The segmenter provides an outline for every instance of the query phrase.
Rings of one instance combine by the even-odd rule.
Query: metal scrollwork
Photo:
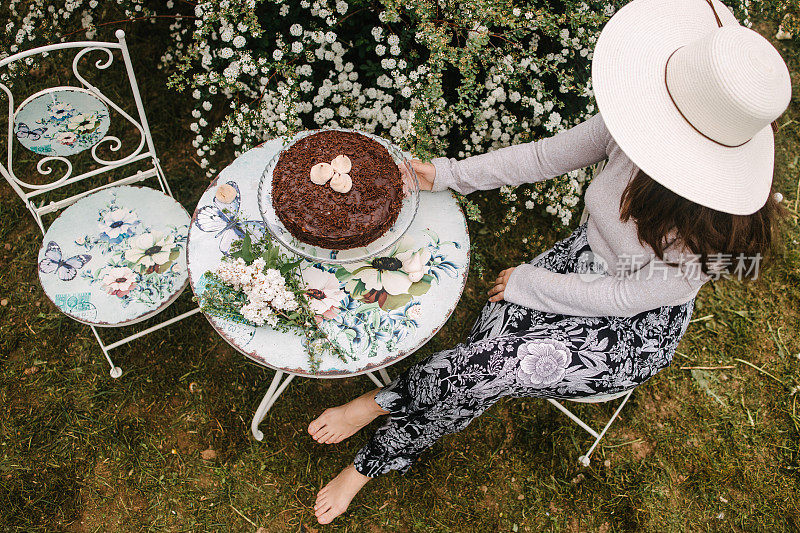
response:
[[[57,161],[66,165],[66,172],[57,180],[47,185],[34,185],[23,183],[26,187],[35,188],[42,188],[51,187],[62,184],[65,181],[72,175],[72,164],[66,157],[58,156],[48,156],[39,160],[36,166],[38,171],[42,175],[48,175],[52,173],[53,169],[51,165],[52,162]]]
[[[122,165],[130,161],[141,153],[146,141],[146,137],[142,125],[135,120],[80,74],[78,68],[79,60],[90,52],[99,51],[106,53],[105,61],[98,59],[94,64],[97,69],[107,69],[114,60],[113,53],[109,48],[101,47],[89,47],[84,49],[77,53],[73,60],[73,72],[81,84],[116,111],[135,127],[139,133],[139,143],[135,150],[123,158],[114,160],[107,160],[97,155],[97,148],[104,143],[109,143],[108,149],[113,152],[119,151],[122,145],[121,140],[114,136],[106,136],[95,144],[90,151],[94,160],[101,165],[112,166]]]
[[[78,49],[72,60],[72,71],[81,88],[67,86],[50,88],[33,95],[23,102],[15,112],[14,92],[5,84],[0,81],[0,89],[8,99],[7,153],[5,163],[0,165],[0,172],[19,195],[24,197],[28,194],[23,189],[34,191],[47,190],[78,181],[89,176],[97,175],[109,169],[154,156],[151,149],[145,149],[149,133],[146,125],[135,119],[109,98],[82,74],[80,68],[82,59],[86,58],[90,65],[101,71],[109,68],[114,63],[114,50],[126,51],[122,44],[108,43],[64,43],[43,47],[0,60],[0,67],[11,67],[14,62],[35,54],[45,55],[55,50]],[[98,149],[107,150],[111,153],[120,153],[123,147],[123,141],[117,136],[105,134],[103,130],[99,130],[102,137],[94,140],[89,150],[91,157],[100,167],[75,176],[73,165],[67,157],[74,154],[63,154],[32,150],[42,157],[35,165],[39,175],[49,177],[46,184],[30,183],[16,175],[14,171],[14,143],[17,136],[15,131],[17,115],[36,95],[62,90],[86,91],[98,99],[106,106],[119,114],[138,131],[139,139],[134,148],[124,156],[116,159],[107,158],[98,154]],[[25,132],[36,133],[35,126],[29,123],[22,126],[29,128]],[[91,60],[86,56],[97,52],[102,56],[95,60]],[[134,94],[138,111],[142,113],[141,106],[138,95]],[[64,164],[64,171],[57,170],[54,164]],[[126,62],[129,77],[131,74],[129,66]]]

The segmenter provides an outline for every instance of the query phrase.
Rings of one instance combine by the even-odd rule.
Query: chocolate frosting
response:
[[[366,245],[378,238],[394,224],[400,211],[403,195],[402,181],[398,167],[385,147],[366,136],[350,132],[324,131],[304,137],[281,154],[273,172],[273,205],[280,220],[293,236],[303,242],[331,249],[340,250]],[[345,194],[334,191],[330,186],[314,184],[309,178],[311,167],[320,162],[329,162],[342,153],[352,160],[350,175],[353,183],[352,189]]]

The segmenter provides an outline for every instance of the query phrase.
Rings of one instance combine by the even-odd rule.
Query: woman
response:
[[[445,434],[460,431],[501,397],[577,398],[610,394],[634,388],[670,364],[675,349],[688,324],[697,292],[708,279],[724,276],[756,277],[759,260],[770,244],[779,207],[771,194],[774,148],[771,124],[788,106],[791,96],[789,72],[776,50],[761,36],[741,26],[723,4],[715,0],[633,0],[610,20],[596,43],[592,72],[600,115],[554,137],[458,161],[444,158],[413,163],[424,190],[442,191],[449,187],[462,193],[540,181],[607,159],[586,192],[587,222],[532,262],[502,271],[489,292],[489,301],[465,343],[435,354],[411,367],[389,385],[325,412],[310,424],[308,431],[319,443],[339,443],[379,416],[390,415],[351,464],[319,492],[314,510],[320,523],[327,523],[346,510],[352,498],[370,478],[395,470],[406,471],[423,451]]]

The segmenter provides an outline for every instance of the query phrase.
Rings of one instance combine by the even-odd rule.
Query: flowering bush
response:
[[[195,28],[170,83],[178,89],[188,90],[197,101],[191,128],[197,133],[194,142],[200,162],[212,172],[210,160],[223,141],[231,141],[241,152],[269,137],[313,127],[349,127],[383,135],[421,157],[445,154],[461,157],[555,133],[578,122],[595,112],[588,72],[591,51],[601,26],[614,11],[614,3],[606,0],[586,2],[566,1],[556,9],[541,9],[539,1],[522,9],[509,2],[481,1],[444,7],[425,1],[369,3],[320,0],[283,3],[249,0],[214,1],[197,4]],[[506,221],[513,224],[520,210],[543,204],[566,225],[579,201],[586,173],[580,170],[562,179],[521,190],[503,189],[502,198],[507,207]],[[221,99],[228,108],[221,122],[212,118]],[[470,206],[473,219],[479,214]]]
[[[67,0],[55,7],[52,2],[11,0],[7,33],[14,36],[10,51],[69,33],[60,28],[78,25],[92,38],[99,23],[114,16],[155,21],[160,17],[171,17],[169,28],[172,44],[164,53],[160,65],[171,73],[171,87],[190,93],[196,103],[189,128],[195,133],[193,144],[201,164],[212,176],[217,150],[231,142],[239,153],[269,138],[307,128],[350,127],[385,136],[422,158],[445,154],[459,158],[550,135],[578,123],[596,112],[589,74],[593,48],[603,24],[625,0],[527,0],[473,0],[455,3],[439,3],[428,0],[352,0],[204,0],[193,6],[186,2]],[[562,178],[530,186],[500,190],[507,226],[515,222],[521,211],[544,208],[564,224],[570,223],[588,176],[585,171],[575,171]],[[751,8],[749,0],[730,0],[738,14],[747,24],[748,8],[764,11],[763,4]],[[787,16],[791,10],[779,2],[768,2],[772,13]],[[465,200],[471,218],[480,218],[476,205]]]

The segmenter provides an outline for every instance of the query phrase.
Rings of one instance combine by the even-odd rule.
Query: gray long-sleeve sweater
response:
[[[638,169],[614,141],[599,114],[585,122],[552,137],[530,143],[507,147],[462,160],[439,158],[431,160],[437,170],[432,190],[439,191],[450,188],[464,194],[508,185],[513,186],[546,180],[608,159],[605,167],[592,181],[586,191],[585,201],[588,214],[587,238],[593,253],[605,262],[607,275],[559,274],[528,264],[519,265],[511,276],[504,295],[506,301],[542,311],[577,316],[630,316],[666,305],[677,305],[690,301],[709,278],[701,272],[689,253],[676,245],[668,248],[663,261],[655,257],[652,248],[638,240],[635,221],[621,222],[619,206],[623,191]]]

